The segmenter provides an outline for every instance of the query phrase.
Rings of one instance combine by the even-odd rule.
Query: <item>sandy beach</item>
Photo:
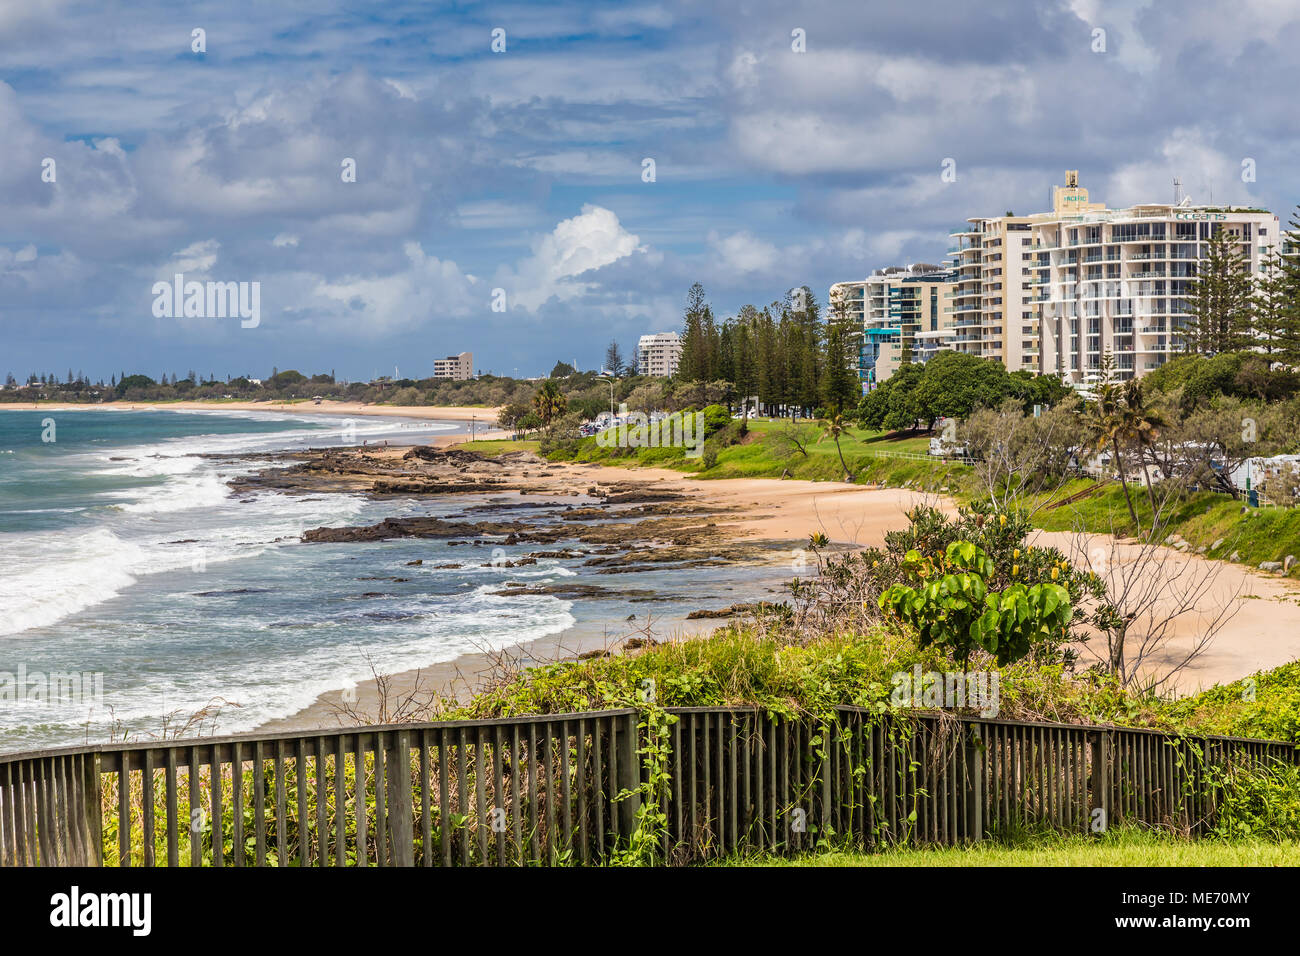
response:
[[[666,469],[546,463],[546,483],[577,488],[635,486],[649,492],[671,492],[695,506],[716,509],[719,516],[711,529],[720,540],[778,542],[781,563],[790,562],[784,573],[792,576],[812,532],[822,532],[837,546],[858,547],[881,545],[886,532],[905,526],[907,510],[923,502],[953,512],[952,501],[902,489],[878,489],[835,482],[763,479],[700,480]],[[1225,603],[1233,609],[1211,646],[1172,682],[1177,692],[1188,693],[1300,658],[1300,591],[1292,582],[1241,566],[1168,550],[1171,568],[1213,569],[1214,578],[1196,603],[1175,619],[1167,646],[1152,658],[1156,666],[1175,660]],[[464,697],[495,669],[500,655],[470,654],[460,658],[389,678],[388,698],[435,691]],[[272,725],[277,729],[338,724],[357,714],[378,715],[378,687],[370,680],[354,690],[356,699],[344,706],[341,694],[327,695],[307,710]],[[574,657],[581,652],[609,648],[634,631],[597,633],[573,630],[518,648],[516,663],[534,663]],[[709,631],[714,623],[667,618],[656,638],[682,638]],[[1035,543],[1058,547],[1069,556],[1076,544],[1069,535],[1037,533]],[[398,459],[406,450],[392,447],[375,454]],[[1160,605],[1170,607],[1177,597],[1172,586]],[[1127,552],[1122,544],[1114,554],[1121,565]],[[1095,650],[1086,647],[1082,655],[1086,661]]]

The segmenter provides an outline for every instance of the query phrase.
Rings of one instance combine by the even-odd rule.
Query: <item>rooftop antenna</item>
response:
[[[1181,205],[1183,200],[1182,193],[1181,182],[1178,177],[1174,177],[1173,181],[1174,195],[1174,205]]]

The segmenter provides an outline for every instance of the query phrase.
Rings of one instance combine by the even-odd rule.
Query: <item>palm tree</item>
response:
[[[1123,454],[1123,447],[1132,444],[1137,446],[1140,461],[1166,423],[1159,411],[1146,405],[1139,382],[1135,378],[1124,383],[1104,382],[1099,388],[1096,402],[1089,411],[1087,423],[1092,439],[1092,447],[1098,450],[1110,449],[1118,469],[1121,483],[1130,515],[1135,527],[1140,527],[1133,502],[1127,486],[1127,467]],[[1157,504],[1149,472],[1146,483],[1154,522],[1157,514]]]
[[[1131,379],[1124,384],[1120,414],[1125,436],[1138,445],[1140,462],[1144,457],[1144,453],[1150,449],[1159,433],[1167,424],[1159,411],[1148,406],[1145,402],[1139,382],[1135,379]],[[1151,476],[1148,470],[1146,483],[1153,516],[1153,531],[1157,513],[1157,505]]]
[[[837,414],[828,421],[826,428],[818,441],[830,437],[834,440],[844,474],[844,480],[851,482],[855,479],[848,468],[843,455],[840,443],[842,437],[849,437],[849,425],[844,420],[842,414]]]
[[[1086,423],[1091,439],[1091,446],[1098,451],[1111,450],[1118,471],[1121,484],[1131,518],[1135,527],[1140,527],[1134,506],[1127,485],[1127,471],[1121,448],[1121,443],[1128,439],[1123,413],[1120,389],[1116,383],[1105,381],[1099,388],[1095,402],[1087,412]]]
[[[533,406],[544,427],[549,431],[554,421],[565,413],[567,409],[567,400],[554,379],[546,379],[533,398]]]

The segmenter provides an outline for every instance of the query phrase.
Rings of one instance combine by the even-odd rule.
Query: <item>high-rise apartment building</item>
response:
[[[951,234],[956,244],[949,250],[955,279],[949,306],[955,329],[954,350],[1001,361],[1010,372],[1022,369],[1037,371],[1039,364],[1038,311],[1032,266],[1033,216],[1004,216],[969,218],[969,228]]]
[[[878,270],[870,277],[862,281],[837,283],[830,288],[831,314],[842,300],[850,316],[862,323],[863,334],[858,370],[865,391],[890,378],[900,365],[910,361],[923,361],[939,349],[952,347],[954,333],[952,316],[945,311],[953,284],[953,273],[938,266],[919,264]]]
[[[866,387],[884,381],[905,361],[923,361],[942,347],[1000,361],[1007,369],[1059,374],[1067,383],[1083,387],[1098,380],[1107,353],[1112,357],[1114,378],[1137,377],[1163,364],[1184,347],[1179,330],[1191,320],[1186,304],[1209,238],[1224,230],[1232,237],[1251,275],[1258,277],[1273,246],[1291,255],[1277,215],[1258,208],[1198,206],[1185,199],[1113,209],[1091,199],[1074,171],[1067,171],[1065,185],[1053,187],[1051,211],[1022,216],[975,217],[953,234],[947,270],[881,270],[867,280],[832,285],[831,302],[844,298],[865,329],[860,370]],[[944,320],[938,323],[925,310],[926,297],[937,289],[944,300]]]
[[[1054,212],[1033,217],[1033,267],[1041,312],[1042,372],[1059,374],[1069,384],[1086,385],[1099,380],[1104,355],[1113,356],[1114,378],[1133,378],[1159,367],[1184,348],[1180,330],[1192,320],[1186,304],[1209,238],[1222,231],[1230,235],[1251,275],[1258,277],[1270,248],[1283,242],[1278,216],[1258,208],[1195,206],[1185,199],[1174,203],[1150,203],[1116,210],[1088,202],[1072,173],[1067,175],[1067,188],[1054,190]],[[1084,195],[1084,202],[1071,201],[1071,188]]]
[[[643,335],[638,339],[637,360],[638,372],[643,375],[670,377],[676,373],[682,353],[682,342],[678,333],[674,331]]]

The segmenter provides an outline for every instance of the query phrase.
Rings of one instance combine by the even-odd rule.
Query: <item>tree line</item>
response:
[[[1190,318],[1182,328],[1173,330],[1181,338],[1183,352],[1209,355],[1255,349],[1277,362],[1300,366],[1300,206],[1296,209],[1278,245],[1270,246],[1263,259],[1260,276],[1254,279],[1236,238],[1221,227],[1212,231],[1203,256],[1195,265],[1196,275],[1189,284],[1185,307]]]
[[[808,285],[792,289],[781,298],[761,308],[748,303],[734,316],[718,322],[700,283],[695,283],[688,292],[684,317],[683,348],[675,380],[702,388],[704,383],[723,382],[733,385],[740,405],[759,406],[754,410],[781,415],[795,410],[807,417],[819,409],[837,413],[856,405],[860,395],[858,363],[862,329],[843,304],[823,321],[823,308]],[[699,405],[706,404],[702,390]]]

